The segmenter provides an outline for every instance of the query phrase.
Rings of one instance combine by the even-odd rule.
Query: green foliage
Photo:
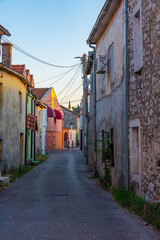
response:
[[[20,169],[13,170],[10,177],[10,182],[12,182],[24,175],[26,173],[30,171],[34,166],[32,165],[24,165],[22,168],[22,166],[18,168]]]
[[[100,177],[100,180],[102,184],[105,189],[110,189],[111,185],[112,185],[110,171],[109,167],[111,166],[111,145],[109,133],[110,132],[102,130],[101,133],[101,139],[96,141],[97,143],[97,153],[102,154],[102,161],[104,165],[104,175]]]
[[[6,174],[7,172],[7,166],[8,168],[7,161],[5,159],[3,162],[3,173]]]
[[[77,107],[72,107],[73,111],[77,113],[78,115],[80,110],[80,105],[78,104],[77,103]]]
[[[126,190],[125,187],[121,187],[120,189],[114,189],[112,190],[112,194],[115,199],[120,205],[121,206],[128,209],[131,212],[137,214],[143,218],[143,219],[149,223],[153,224],[155,226],[159,229],[160,229],[160,203],[155,203],[151,204],[151,203],[145,201],[145,200],[138,196],[134,193]]]
[[[40,153],[39,152],[36,156],[36,160],[39,161],[39,164],[42,163],[47,160],[47,155],[44,155]]]
[[[26,165],[18,167],[20,168],[15,170],[14,169],[11,173],[10,180],[10,182],[12,182],[19,178],[31,170],[35,167],[35,164],[31,164],[31,165],[26,164]],[[46,162],[47,156],[48,155],[38,154],[37,154],[36,158],[37,162],[36,165],[38,165],[44,162],[45,160]]]

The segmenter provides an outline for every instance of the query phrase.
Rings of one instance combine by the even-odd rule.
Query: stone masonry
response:
[[[160,201],[160,50],[160,7],[159,0],[128,0],[129,33],[128,43],[129,51],[129,124],[130,128],[129,133],[129,137],[130,141],[129,146],[130,172],[130,188],[136,192],[147,200],[153,202]],[[136,24],[139,24],[142,35],[142,46],[140,50],[143,54],[142,67],[137,73],[134,67],[135,63],[134,38],[137,38],[134,34],[134,17],[137,22]],[[134,166],[137,164],[136,169]]]

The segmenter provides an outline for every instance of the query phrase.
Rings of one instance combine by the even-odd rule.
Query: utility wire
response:
[[[15,49],[29,57],[39,62],[53,67],[62,68],[69,68],[79,65],[77,64],[70,66],[63,66],[50,63],[47,62],[36,57],[25,51],[19,47],[14,44],[10,41],[4,37],[2,35],[2,38],[3,40],[8,42],[12,44]]]
[[[67,73],[65,74],[61,77],[56,80],[47,86],[48,87],[52,85],[58,81],[60,80],[67,75]],[[80,67],[77,68],[77,67],[73,69],[77,69],[78,72],[79,68]]]
[[[44,80],[37,82],[35,83],[38,84],[48,81],[52,79],[63,75],[64,76],[65,76],[71,71],[77,68],[82,64],[79,64],[79,66],[73,67],[69,70],[57,75]],[[59,80],[58,78],[56,81]]]
[[[66,98],[72,97],[71,96],[73,93],[74,95],[74,92],[78,90],[82,85],[82,82],[76,89],[69,94]]]
[[[66,97],[67,94],[70,90],[72,86],[71,84],[71,86],[68,90],[65,95],[62,99],[60,103],[62,103],[62,102]],[[78,89],[77,90],[78,92]]]
[[[68,89],[68,86],[69,86],[73,79],[74,79],[74,82],[76,80],[76,77],[77,77],[76,74],[78,74],[78,71],[79,69],[77,69],[77,70],[72,78],[69,83],[67,83],[67,85],[65,86],[65,90],[66,90],[66,86],[67,86]],[[55,98],[51,98],[46,101],[45,101],[45,103],[50,102],[50,101]],[[55,95],[58,96],[58,94]],[[77,89],[75,89],[76,91]],[[57,98],[58,101],[58,98]],[[75,78],[75,79],[74,78]],[[68,85],[68,86],[67,86]],[[78,87],[79,88],[79,87]],[[62,91],[61,91],[62,92]]]
[[[61,94],[63,92],[69,87],[70,83],[72,83],[72,82],[76,76],[79,71],[80,67],[79,67],[71,79],[65,86],[57,95],[57,96]]]
[[[70,94],[66,97],[64,98],[62,98],[61,103],[63,100],[66,101],[75,95],[78,91],[82,85],[82,82],[78,87],[77,89],[76,89]]]

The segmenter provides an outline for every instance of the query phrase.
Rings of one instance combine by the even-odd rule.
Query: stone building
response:
[[[87,43],[96,45],[96,57],[97,61],[96,76],[96,131],[97,139],[101,139],[101,131],[104,130],[109,132],[113,143],[113,148],[112,165],[110,169],[113,187],[118,187],[125,184],[125,171],[124,160],[125,156],[124,147],[124,128],[125,124],[124,113],[124,103],[125,99],[124,88],[124,44],[125,46],[124,37],[124,1],[120,0],[114,1],[106,1],[88,38]],[[102,156],[99,154],[97,154],[97,172],[102,176],[103,172]],[[91,68],[91,82],[92,80],[92,70]],[[90,108],[93,109],[93,103]],[[101,66],[105,67],[102,70]],[[93,159],[88,161],[93,161]],[[90,164],[93,166],[93,163]],[[91,127],[89,131],[90,133]]]
[[[160,201],[160,123],[160,50],[159,52],[160,44],[160,6],[159,1],[137,0],[128,0],[128,37],[129,69],[129,138],[130,180],[130,186],[133,191],[142,196],[147,200],[152,201]]]
[[[74,146],[76,146],[76,140],[80,139],[79,138],[78,136],[79,132],[79,119],[80,115],[75,112],[70,110],[71,108],[69,109],[61,105],[61,107],[63,111],[64,115],[63,120],[63,139],[64,145],[65,147],[67,138],[69,138],[70,143],[70,147],[71,145],[72,140],[74,142]]]

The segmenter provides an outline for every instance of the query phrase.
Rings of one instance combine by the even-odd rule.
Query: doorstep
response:
[[[9,183],[9,177],[2,177],[1,175],[1,171],[0,173],[0,184],[3,183]]]

